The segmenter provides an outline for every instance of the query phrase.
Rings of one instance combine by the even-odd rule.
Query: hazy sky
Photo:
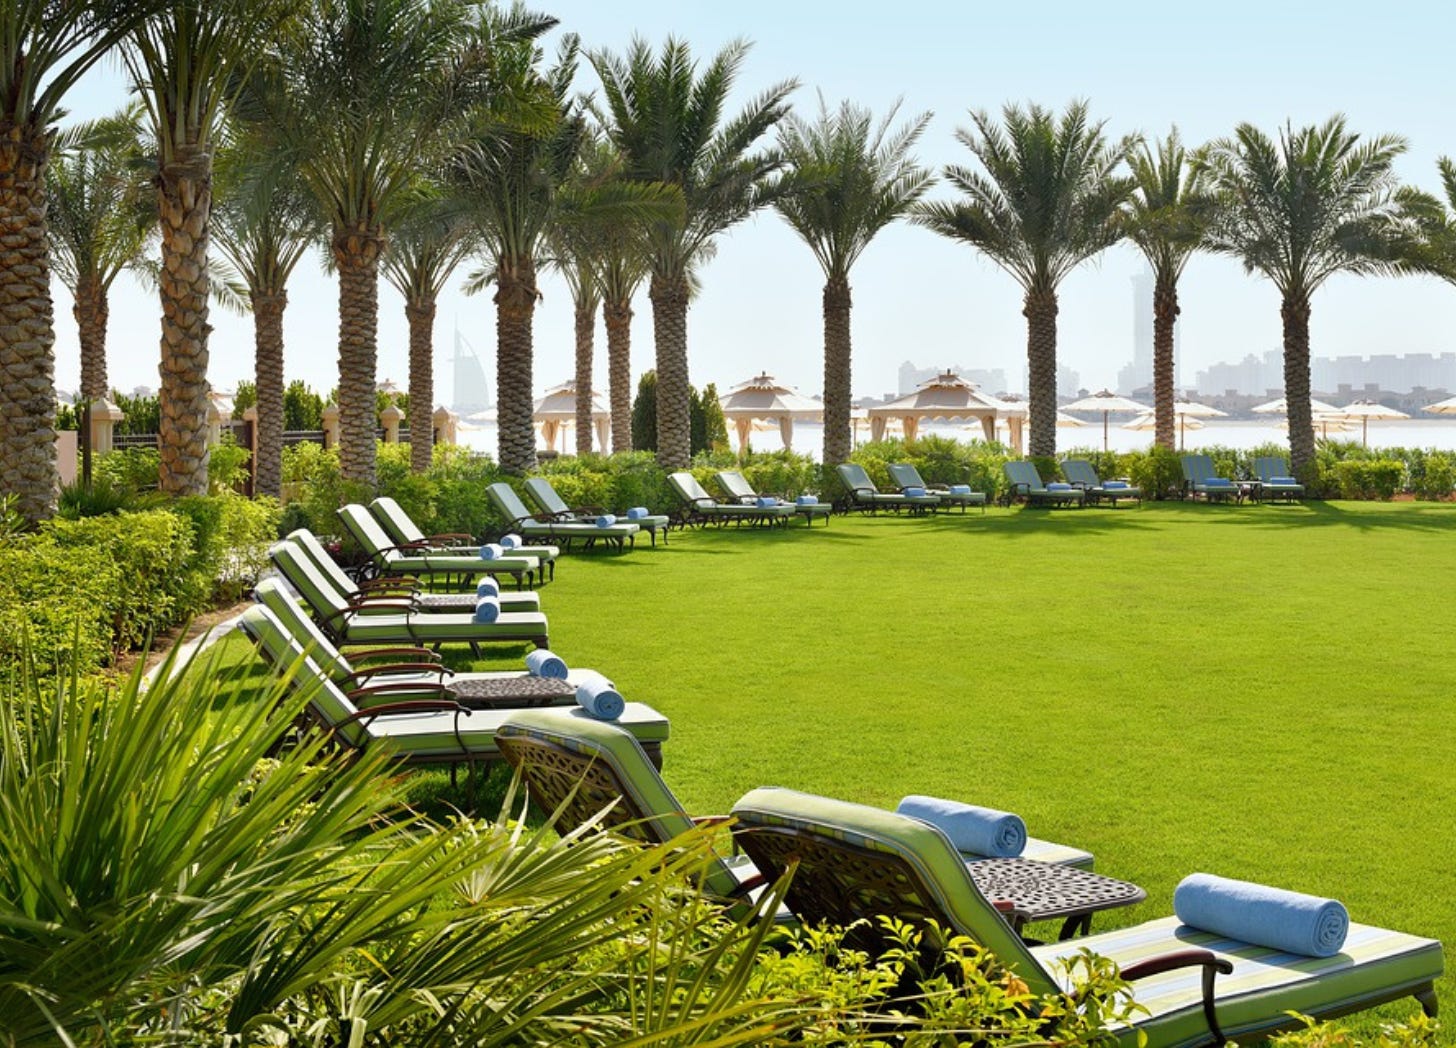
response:
[[[971,111],[1030,101],[1057,108],[1083,97],[1113,136],[1135,131],[1161,136],[1176,122],[1189,145],[1227,134],[1242,120],[1274,133],[1285,121],[1307,125],[1341,111],[1360,134],[1400,133],[1411,146],[1398,165],[1403,179],[1435,191],[1437,156],[1456,153],[1456,79],[1450,76],[1449,42],[1456,13],[1442,3],[1380,4],[1227,1],[1212,5],[1046,3],[1032,6],[968,3],[877,4],[747,0],[562,0],[532,5],[555,16],[590,49],[622,50],[635,33],[656,44],[675,33],[704,58],[739,35],[755,42],[741,73],[739,101],[783,79],[797,78],[796,109],[813,113],[821,91],[831,106],[848,97],[880,114],[903,97],[902,113],[934,112],[916,155],[928,166],[972,162],[953,134]],[[852,273],[855,394],[891,392],[900,362],[1005,369],[1017,386],[1026,360],[1019,287],[978,253],[918,228],[895,225],[879,235]],[[692,381],[730,386],[765,368],[808,394],[822,389],[821,274],[809,251],[776,215],[766,212],[724,236],[688,318]],[[1312,334],[1315,355],[1451,351],[1456,287],[1425,278],[1334,279],[1314,299]],[[1190,386],[1196,369],[1280,346],[1277,294],[1230,259],[1200,256],[1191,262],[1181,285],[1181,373]],[[1143,266],[1133,249],[1119,246],[1072,275],[1061,288],[1059,354],[1092,389],[1111,384],[1132,355],[1133,311],[1130,277]],[[305,259],[292,283],[286,321],[286,373],[325,391],[337,384],[337,290],[314,261]],[[159,327],[156,296],[123,275],[113,292],[108,350],[113,385],[158,385]],[[441,299],[436,332],[438,400],[451,397],[448,357],[456,325],[481,355],[494,393],[494,309],[488,295],[468,297],[453,288]],[[570,298],[559,280],[547,276],[535,323],[535,385],[541,390],[572,375],[573,348]],[[251,319],[213,308],[210,379],[222,391],[253,374]],[[406,384],[406,326],[398,294],[381,280],[379,376]],[[124,102],[125,81],[115,65],[96,71],[67,102],[75,120],[104,115]],[[67,390],[78,384],[78,351],[70,297],[56,284],[57,384]],[[651,314],[644,288],[635,306],[633,374],[652,367]],[[605,336],[598,326],[596,376],[605,385]],[[585,62],[578,88],[598,86]]]

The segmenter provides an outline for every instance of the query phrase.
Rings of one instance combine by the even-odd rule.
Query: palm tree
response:
[[[49,284],[50,259],[46,223],[46,170],[52,145],[53,126],[65,97],[79,79],[161,3],[132,0],[87,0],[59,5],[49,0],[8,0],[0,6],[0,311],[11,321],[0,326],[0,495],[15,495],[17,511],[33,523],[54,513],[58,480],[55,444],[54,319]]]
[[[609,401],[611,416],[611,443],[613,453],[633,450],[631,418],[632,408],[631,347],[632,298],[648,272],[649,262],[642,231],[631,224],[620,224],[605,236],[596,262],[596,275],[601,288],[603,318],[607,339]]]
[[[569,96],[579,43],[573,34],[562,41],[556,66],[544,75],[533,72],[540,51],[532,46],[517,55],[523,83],[534,78],[555,117],[545,125],[521,125],[513,121],[488,121],[456,159],[457,176],[467,196],[474,201],[479,237],[490,263],[483,280],[496,284],[497,330],[497,413],[500,467],[508,473],[522,474],[536,466],[535,435],[532,420],[533,388],[533,315],[539,295],[537,272],[558,206],[560,190],[573,169],[587,132],[580,105]]]
[[[852,302],[848,272],[880,229],[904,215],[933,183],[933,176],[908,156],[932,115],[925,112],[891,134],[891,124],[899,109],[898,101],[877,127],[869,110],[844,101],[836,113],[829,113],[821,96],[819,117],[813,124],[790,115],[780,130],[780,145],[792,171],[787,180],[791,190],[776,202],[777,210],[812,250],[826,277],[822,301],[824,332],[824,431],[823,462],[829,466],[849,460],[852,438],[850,424],[852,350],[850,320]]]
[[[409,330],[409,351],[410,455],[412,472],[423,473],[431,465],[433,440],[431,408],[435,400],[433,380],[433,331],[437,298],[449,278],[472,248],[467,225],[454,202],[433,198],[406,214],[397,229],[383,261],[385,276],[405,300],[405,309]]]
[[[1128,155],[1128,163],[1136,186],[1125,213],[1125,234],[1145,256],[1154,274],[1153,375],[1156,444],[1171,450],[1176,442],[1174,371],[1175,326],[1179,312],[1177,285],[1190,256],[1200,247],[1210,204],[1202,189],[1201,169],[1191,162],[1175,128],[1153,148],[1144,143]]]
[[[1265,275],[1280,291],[1291,466],[1304,483],[1310,483],[1315,456],[1315,436],[1311,414],[1309,325],[1312,295],[1328,277],[1337,273],[1390,273],[1400,270],[1421,196],[1398,185],[1392,164],[1407,146],[1398,136],[1381,136],[1362,142],[1338,114],[1321,125],[1282,129],[1276,142],[1250,124],[1239,124],[1233,137],[1210,142],[1198,157],[1218,204],[1206,238],[1209,250],[1241,258],[1246,272]]]
[[[61,138],[47,175],[50,198],[49,232],[56,274],[73,296],[73,313],[77,322],[81,356],[81,396],[88,402],[105,397],[109,391],[106,351],[109,290],[118,275],[137,260],[156,225],[155,201],[146,191],[140,172],[145,158],[139,141],[141,109],[134,105],[113,116],[69,129]]]
[[[272,78],[260,82],[248,110],[289,153],[329,223],[331,258],[339,277],[339,402],[343,477],[372,487],[375,481],[375,404],[378,272],[391,228],[412,200],[421,169],[431,170],[460,137],[473,105],[503,86],[495,68],[498,53],[516,40],[534,38],[556,22],[515,9],[510,15],[480,17],[477,5],[463,0],[313,0],[300,32],[284,40]]]
[[[286,286],[294,270],[321,230],[312,201],[294,171],[267,154],[265,144],[237,127],[218,158],[218,184],[224,189],[216,195],[211,219],[220,250],[244,281],[254,321],[257,422],[255,461],[255,489],[259,494],[280,495],[284,420],[284,354],[283,317],[288,301]]]
[[[199,494],[207,492],[207,385],[210,275],[208,258],[213,142],[236,84],[281,25],[293,6],[285,0],[178,0],[137,28],[123,54],[145,105],[158,152],[156,184],[161,237],[160,299],[161,303],[160,488],[172,494]]]
[[[710,257],[715,237],[773,201],[775,187],[772,178],[782,162],[775,150],[752,151],[754,144],[787,114],[786,98],[798,82],[783,81],[752,99],[738,115],[725,120],[726,103],[749,45],[743,41],[730,42],[700,73],[686,43],[669,37],[658,57],[641,38],[634,39],[623,58],[604,51],[592,54],[592,63],[601,80],[610,120],[609,134],[623,158],[627,177],[679,187],[685,207],[680,218],[655,220],[649,231],[651,284],[657,376],[658,460],[667,469],[685,468],[691,459],[690,390],[687,354],[687,311],[692,289],[692,270]]]
[[[1056,367],[1058,287],[1067,274],[1120,239],[1119,208],[1132,192],[1131,180],[1114,174],[1132,146],[1128,139],[1112,145],[1103,134],[1103,123],[1090,124],[1085,102],[1071,103],[1060,118],[1039,106],[1007,105],[1003,110],[1004,127],[998,127],[985,111],[972,111],[975,130],[958,129],[957,138],[980,160],[984,174],[953,164],[945,169],[946,178],[967,198],[955,203],[938,202],[921,205],[915,221],[943,235],[973,245],[1014,278],[1023,288],[1023,311],[1028,327],[1029,405],[1032,455],[1055,455]]]

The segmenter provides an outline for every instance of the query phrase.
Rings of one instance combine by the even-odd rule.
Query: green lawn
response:
[[[835,518],[827,529],[674,531],[670,548],[562,558],[556,581],[542,590],[555,650],[572,664],[604,670],[627,697],[648,702],[672,717],[664,775],[690,812],[722,812],[751,787],[773,783],[888,807],[908,792],[932,793],[1019,812],[1033,834],[1092,849],[1100,871],[1146,886],[1146,904],[1099,917],[1100,929],[1166,914],[1178,879],[1199,869],[1341,898],[1355,919],[1440,938],[1456,949],[1456,808],[1452,801],[1456,664],[1450,653],[1456,586],[1456,506],[1335,503],[1293,507],[1170,505],[1112,511],[997,510],[927,519]],[[1456,980],[1447,975],[1441,995],[1456,1002]]]

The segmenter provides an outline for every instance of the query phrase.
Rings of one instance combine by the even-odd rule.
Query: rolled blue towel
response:
[[[1175,890],[1173,902],[1176,916],[1186,925],[1261,946],[1306,956],[1331,957],[1340,951],[1348,934],[1349,916],[1344,906],[1338,901],[1204,873],[1195,873],[1183,879]]]
[[[474,622],[478,623],[487,624],[496,622],[501,613],[501,605],[498,597],[481,597],[477,601],[474,613],[472,617]]]
[[[626,518],[630,521],[640,520],[645,518],[650,515],[647,507],[643,506],[635,506],[629,508],[626,513]]]
[[[761,496],[756,499],[756,504],[757,508],[772,508],[778,506],[778,501],[777,497]]]
[[[504,547],[498,543],[488,543],[480,546],[480,557],[485,560],[497,560],[502,558],[505,552]]]
[[[949,487],[949,493],[953,495],[968,495],[972,494],[972,489],[970,485],[966,484],[956,484]]]
[[[1107,481],[1102,484],[1103,490],[1119,490],[1128,488],[1129,486],[1126,482],[1120,481]]]
[[[617,519],[615,515],[610,514],[607,514],[596,517],[595,524],[598,528],[609,528],[613,526],[617,523]]]
[[[1268,483],[1279,485],[1297,485],[1298,481],[1293,477],[1278,476],[1269,478]]]
[[[599,675],[594,674],[588,676],[576,689],[576,700],[594,719],[608,721],[618,720],[625,710],[625,700],[615,689],[612,682]]]
[[[500,586],[498,582],[494,577],[486,576],[477,583],[476,592],[478,598],[489,597],[499,597],[500,591]]]
[[[1227,478],[1217,477],[1207,478],[1204,482],[1204,486],[1211,487],[1233,486],[1233,482]]]
[[[562,658],[545,649],[532,650],[526,657],[525,662],[529,674],[536,677],[565,680],[568,674],[568,667]]]
[[[521,548],[523,544],[523,539],[519,534],[513,533],[508,533],[499,539],[499,545],[507,550],[512,550]]]
[[[1023,820],[1014,814],[924,795],[911,795],[901,799],[896,812],[936,826],[942,830],[959,851],[990,857],[1014,857],[1020,855],[1026,846],[1027,832]]]
[[[923,497],[928,493],[924,487],[916,486],[903,488],[901,493],[907,497],[918,498]]]
[[[796,500],[796,505],[801,506],[817,506],[819,503],[818,496],[806,494],[804,495],[799,495]]]
[[[1064,482],[1053,482],[1046,485],[1047,491],[1068,491],[1072,490],[1072,484]]]

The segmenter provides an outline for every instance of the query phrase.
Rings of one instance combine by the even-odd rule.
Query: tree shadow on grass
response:
[[[1294,503],[1259,503],[1230,506],[1172,502],[1156,504],[1166,516],[1198,518],[1224,525],[1265,529],[1284,529],[1335,526],[1369,532],[1387,531],[1449,532],[1456,527],[1456,506],[1438,503],[1412,502],[1389,503],[1375,502],[1332,502],[1308,500]]]

